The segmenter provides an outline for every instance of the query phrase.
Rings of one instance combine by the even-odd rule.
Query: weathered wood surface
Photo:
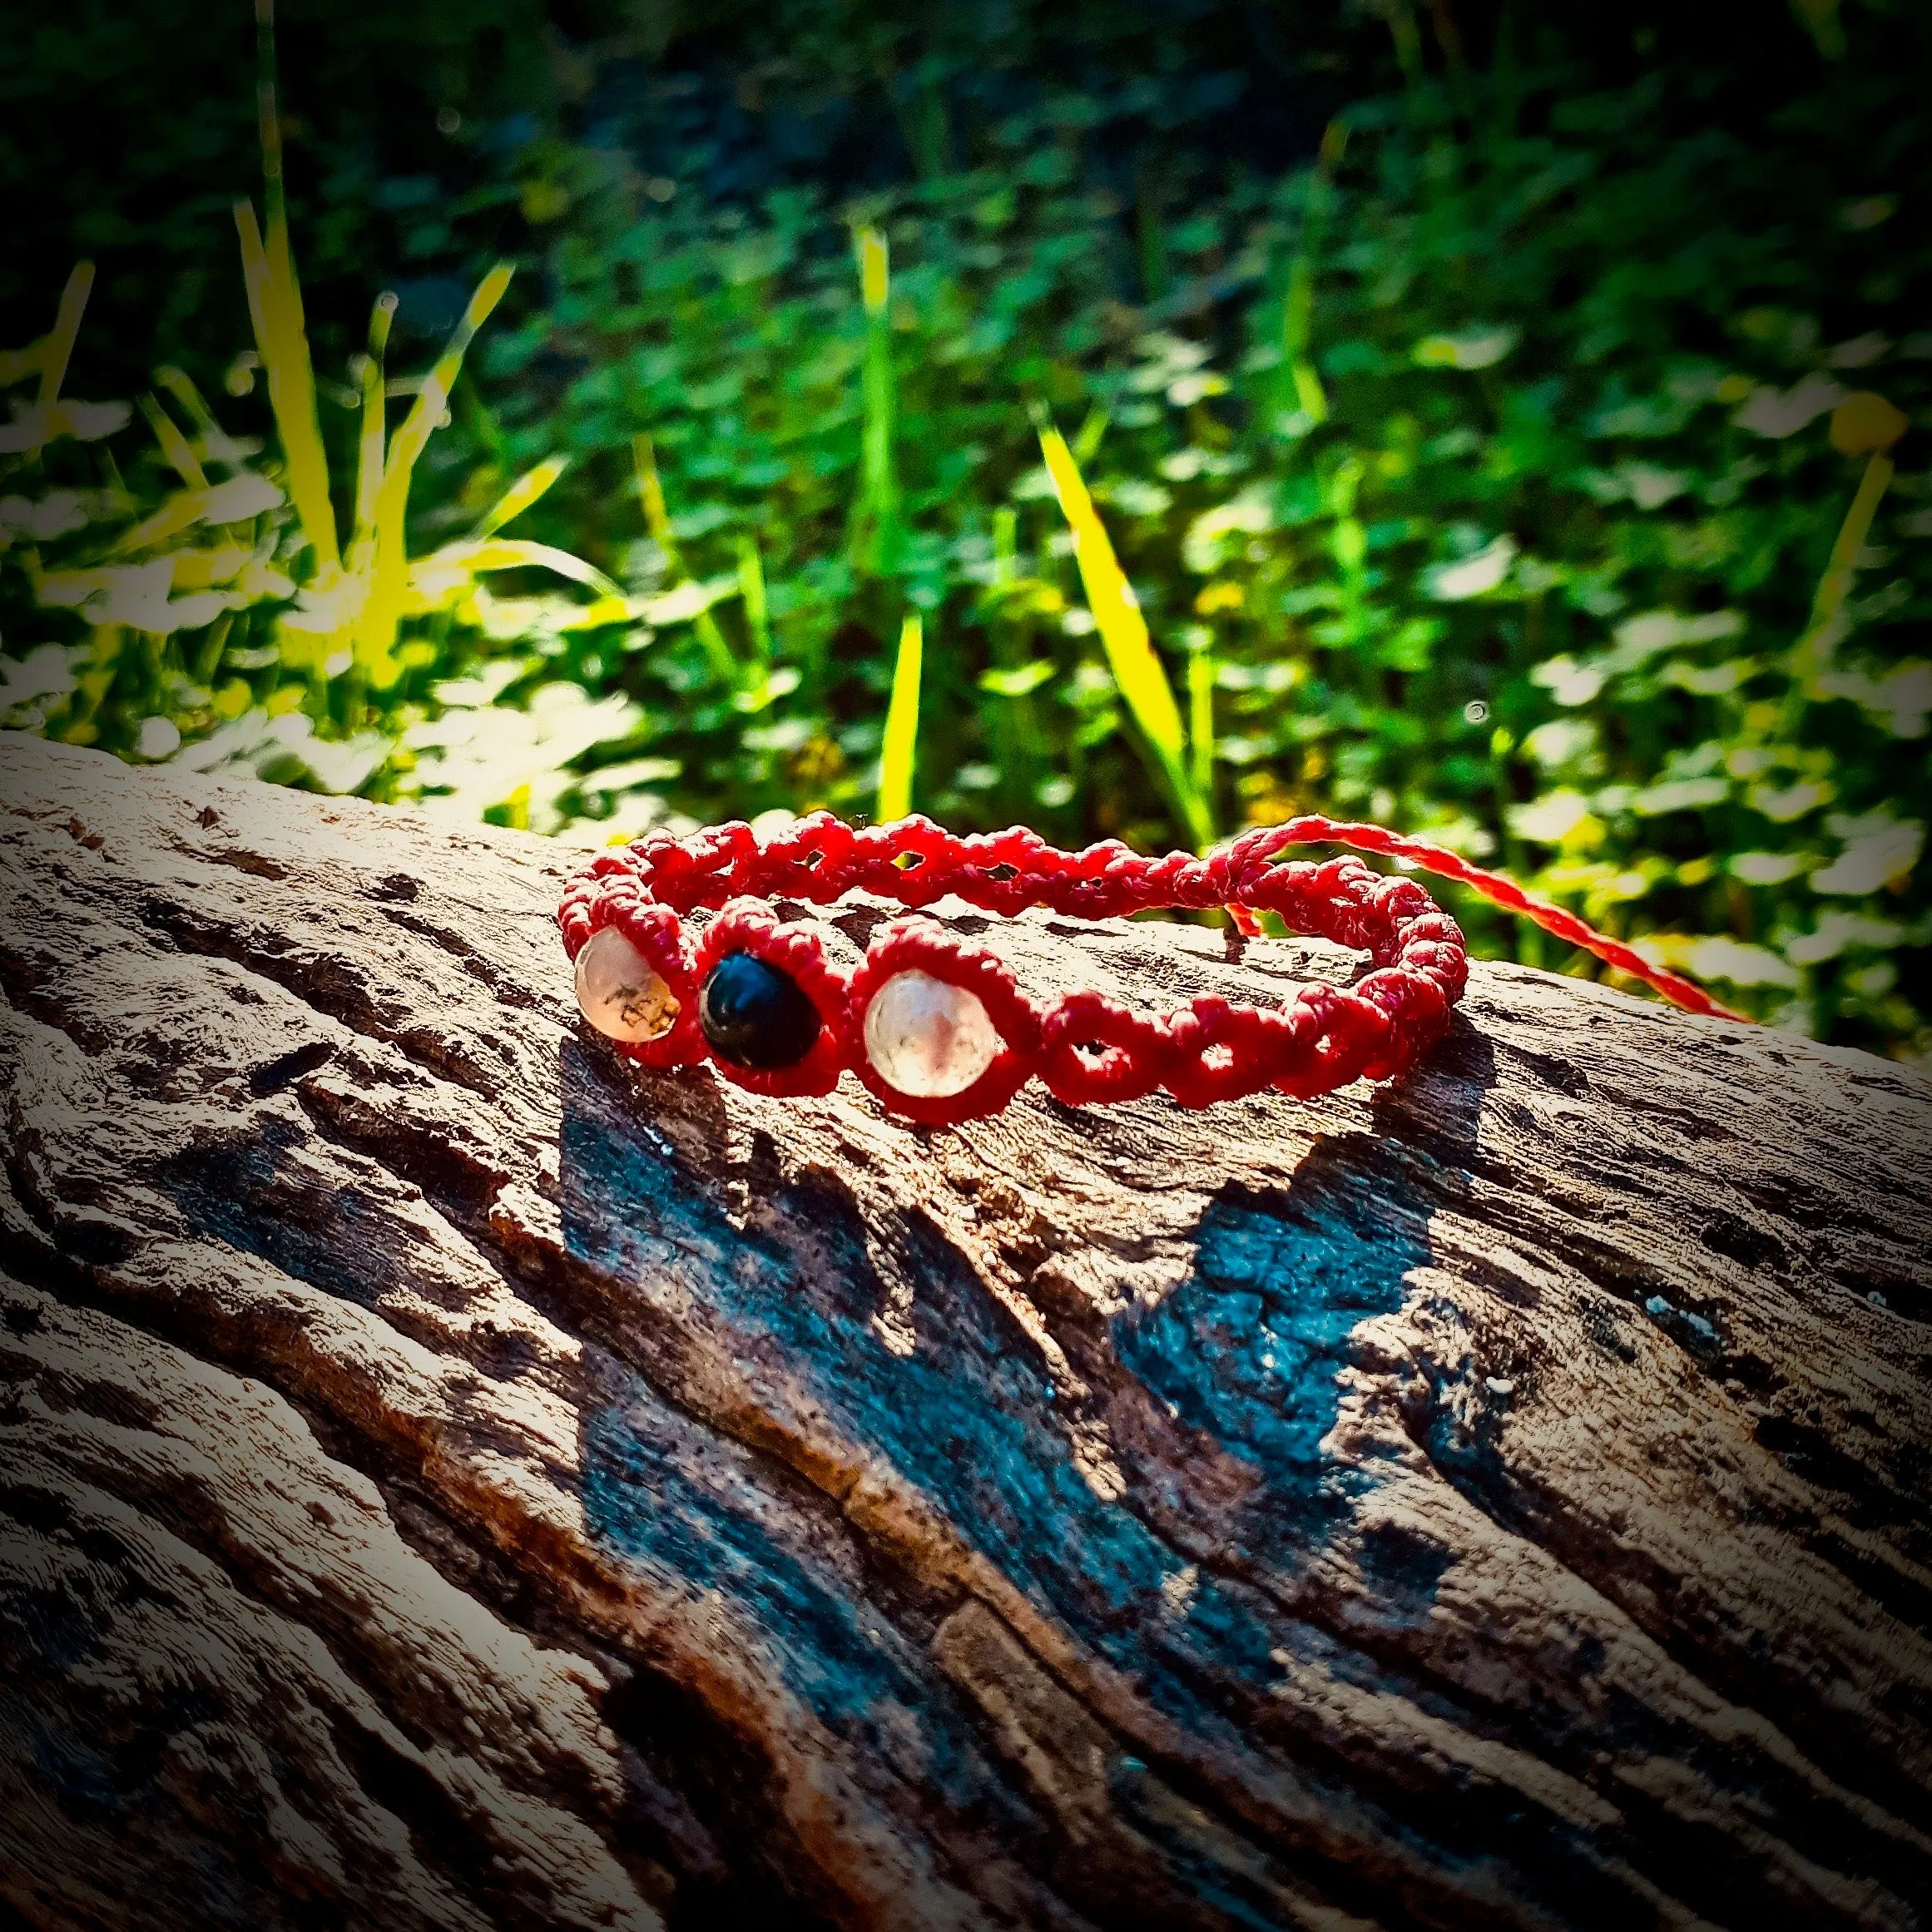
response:
[[[0,1900],[43,1927],[1360,1927],[1919,1926],[1932,1923],[1932,1296],[1927,1082],[1876,1059],[1707,1022],[1519,968],[1479,968],[1451,1038],[1402,1088],[1183,1112],[1164,1100],[1076,1113],[1032,1092],[1000,1119],[953,1132],[890,1125],[851,1082],[826,1103],[765,1102],[698,1074],[642,1075],[580,1032],[550,914],[572,853],[515,835],[452,835],[404,814],[131,770],[9,736],[1,744]],[[1006,941],[1036,984],[1091,973],[1150,998],[1233,983],[1264,996],[1297,965],[1293,948],[1260,945],[1236,968],[1205,929],[1069,929],[1029,920]]]

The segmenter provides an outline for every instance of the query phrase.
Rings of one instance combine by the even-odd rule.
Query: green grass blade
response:
[[[633,453],[639,498],[648,533],[666,557],[667,581],[674,584],[689,576],[671,529],[666,498],[651,437],[641,432],[633,437]],[[741,668],[709,608],[699,612],[692,626],[718,681],[734,689],[741,682]]]
[[[671,528],[661,480],[656,463],[653,443],[649,434],[640,433],[633,436],[633,454],[639,497],[648,533],[665,554],[668,565],[674,570],[681,568],[676,542]]]
[[[865,226],[856,235],[867,334],[862,379],[861,492],[855,534],[854,562],[862,571],[889,575],[897,567],[900,549],[899,505],[894,448],[897,381],[893,359],[889,311],[889,255],[885,236],[875,229]]]
[[[923,654],[923,622],[918,611],[909,612],[903,621],[883,739],[876,812],[878,822],[884,823],[906,816],[911,810],[919,711]]]
[[[1805,707],[1821,696],[1818,681],[1838,637],[1846,600],[1855,580],[1858,558],[1866,542],[1877,508],[1895,471],[1892,459],[1885,449],[1871,452],[1852,502],[1843,521],[1815,595],[1810,617],[1789,658],[1789,681],[1779,715],[1781,735],[1795,741],[1803,719]]]
[[[1097,403],[1090,409],[1071,445],[1077,463],[1085,465],[1091,463],[1097,453],[1111,419],[1111,411]]]
[[[275,92],[275,47],[273,0],[256,0],[259,131],[263,161],[265,235],[258,230],[252,204],[239,202],[235,209],[250,309],[286,465],[289,495],[314,552],[318,573],[331,573],[340,562],[339,543],[330,496],[326,455],[317,416],[312,362],[290,239],[283,180],[281,133]]]
[[[992,530],[995,587],[1003,588],[1010,587],[1018,578],[1018,512],[1012,505],[1003,505],[993,511]]]
[[[171,395],[192,424],[201,443],[198,454],[205,460],[220,463],[240,473],[245,466],[245,453],[225,432],[190,378],[179,368],[171,364],[160,367],[155,372],[156,384]]]
[[[736,657],[712,614],[708,609],[699,613],[693,621],[693,628],[719,682],[734,688],[742,681],[742,671]]]
[[[1314,279],[1333,196],[1334,175],[1347,145],[1348,129],[1345,121],[1330,121],[1323,136],[1315,167],[1310,180],[1300,235],[1290,267],[1283,317],[1282,361],[1298,405],[1315,424],[1327,420],[1328,402],[1308,350],[1311,330]]]
[[[1212,797],[1215,741],[1212,701],[1216,664],[1211,649],[1203,648],[1190,654],[1188,663],[1190,776],[1196,790],[1205,800]]]
[[[738,570],[741,594],[752,637],[760,661],[768,662],[772,654],[772,639],[770,627],[765,583],[759,548],[755,538],[746,532],[740,538]]]
[[[1144,618],[1066,443],[1056,429],[1040,430],[1042,450],[1062,508],[1073,535],[1077,566],[1115,681],[1155,760],[1157,770],[1196,845],[1206,845],[1212,837],[1211,817],[1204,793],[1196,784],[1185,763],[1186,735],[1171,681],[1151,642]]]

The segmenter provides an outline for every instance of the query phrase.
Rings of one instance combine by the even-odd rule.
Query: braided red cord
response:
[[[1445,848],[1371,825],[1308,815],[1245,834],[1206,858],[1141,856],[1114,840],[1065,853],[1024,829],[960,837],[919,816],[860,829],[820,812],[761,844],[742,821],[680,838],[661,832],[599,856],[567,886],[557,917],[572,960],[596,931],[614,925],[645,954],[680,1004],[676,1024],[658,1040],[612,1043],[624,1054],[661,1068],[711,1058],[725,1077],[765,1094],[823,1094],[850,1068],[893,1111],[932,1123],[954,1123],[997,1111],[1033,1076],[1069,1104],[1132,1098],[1162,1087],[1191,1108],[1272,1087],[1302,1097],[1402,1073],[1438,1038],[1465,984],[1468,959],[1461,931],[1414,879],[1375,874],[1355,858],[1276,862],[1289,845],[1327,842],[1386,855],[1460,882],[1652,987],[1688,1012],[1740,1020],[1692,983]],[[1375,965],[1354,987],[1305,986],[1281,1012],[1250,1008],[1209,995],[1168,1016],[1139,1013],[1100,993],[1079,990],[1036,1005],[998,956],[923,919],[895,920],[874,936],[862,966],[848,976],[828,960],[815,931],[780,922],[768,908],[775,898],[829,904],[855,890],[891,899],[916,910],[948,895],[1006,917],[1033,906],[1093,920],[1162,909],[1228,908],[1246,932],[1261,910],[1277,913],[1290,928],[1368,951]],[[1003,1043],[988,1071],[965,1092],[939,1099],[898,1092],[871,1066],[862,1037],[866,1003],[897,973],[917,970],[956,983],[978,996]],[[754,953],[794,978],[820,1013],[823,1029],[802,1062],[776,1071],[754,1071],[713,1057],[697,1022],[698,991],[717,960],[736,950]],[[721,909],[692,954],[680,917],[698,908]]]

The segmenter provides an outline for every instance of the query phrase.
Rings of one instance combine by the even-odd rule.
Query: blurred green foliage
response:
[[[353,293],[404,280],[425,317],[487,241],[531,268],[477,347],[418,475],[414,553],[476,527],[518,473],[557,453],[572,463],[518,528],[607,571],[623,594],[473,576],[408,620],[384,687],[300,656],[301,537],[279,504],[221,539],[289,586],[243,600],[176,562],[166,627],[38,601],[48,577],[94,568],[179,479],[105,415],[0,456],[7,721],[118,751],[384,796],[599,840],[661,823],[811,809],[869,813],[904,617],[922,619],[914,805],[962,828],[1023,820],[1064,840],[1108,834],[1157,846],[1310,809],[1386,820],[1494,864],[1781,1024],[1900,1054],[1932,1051],[1924,840],[1932,689],[1932,235],[1925,224],[1932,23],[1910,7],[1756,11],[1751,69],[1624,22],[1613,52],[1501,17],[1462,41],[1449,9],[1390,2],[1233,66],[1221,11],[1186,8],[1187,34],[1126,8],[1054,30],[1045,7],[939,7],[922,40],[882,7],[794,3],[686,30],[670,9],[548,30],[541,107],[484,125],[460,156],[465,183],[304,180],[292,141],[295,249],[316,229],[331,279],[307,286],[325,436],[349,474],[359,413],[349,301],[321,302],[372,230],[329,200],[386,195],[418,223]],[[1041,452],[1040,421],[1065,431],[1179,701],[1186,745],[1154,744],[1120,691]],[[285,482],[259,392],[180,422],[196,459]],[[1482,949],[1598,971],[1487,907],[1456,904]],[[1844,443],[1872,390],[1904,413],[1889,455]],[[201,373],[250,385],[232,300]],[[889,245],[890,283],[869,304],[854,241],[868,229]],[[1860,485],[1872,518],[1830,567]],[[31,356],[13,370],[26,422],[42,370]]]

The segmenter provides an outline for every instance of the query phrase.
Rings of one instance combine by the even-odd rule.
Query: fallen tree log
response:
[[[618,1060],[578,1023],[551,914],[572,852],[519,835],[448,831],[405,813],[151,773],[9,735],[1,744],[0,1898],[36,1927],[1525,1927],[1925,1925],[1932,1895],[1932,1212],[1925,1182],[1932,1087],[1910,1070],[1509,966],[1479,966],[1450,1036],[1403,1085],[1185,1112],[1164,1098],[1081,1112],[1029,1088],[1004,1115],[957,1132],[894,1125],[850,1079],[825,1102],[760,1101],[700,1072],[656,1077]],[[1092,980],[1162,1002],[1220,985],[1266,999],[1335,954],[1269,941],[1233,964],[1209,929],[1027,919],[1000,939],[1032,984]],[[804,916],[862,943],[875,908]]]

